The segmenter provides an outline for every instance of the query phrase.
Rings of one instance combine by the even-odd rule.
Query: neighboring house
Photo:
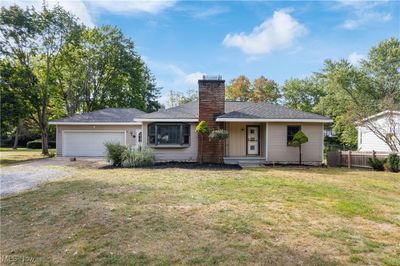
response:
[[[188,103],[184,105],[151,113],[144,113],[135,109],[106,109],[53,121],[49,124],[57,125],[57,155],[62,156],[104,156],[104,143],[108,141],[131,145],[141,143],[154,148],[156,160],[161,161],[198,161],[199,151],[203,150],[203,161],[208,162],[238,163],[244,161],[275,163],[298,163],[298,148],[291,146],[290,142],[296,132],[301,129],[309,138],[309,142],[302,146],[303,162],[309,164],[321,164],[323,160],[324,140],[324,123],[333,122],[330,118],[277,105],[267,103],[239,102],[225,101],[225,82],[220,78],[205,78],[199,81],[199,100]],[[211,129],[224,128],[229,132],[229,138],[225,141],[217,142],[204,138],[202,149],[200,147],[199,137],[195,131],[196,125],[204,119]]]
[[[386,152],[390,152],[391,150],[389,146],[371,130],[371,126],[375,131],[377,130],[387,138],[394,138],[394,134],[396,134],[398,139],[400,138],[400,111],[385,111],[374,115],[362,120],[361,122],[357,123],[358,133],[358,151],[371,151]],[[400,146],[398,144],[397,148],[400,150]]]

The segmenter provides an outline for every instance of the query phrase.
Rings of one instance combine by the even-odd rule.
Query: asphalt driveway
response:
[[[0,195],[2,196],[18,192],[32,188],[44,182],[67,176],[71,174],[76,168],[71,166],[77,163],[77,162],[70,162],[69,158],[61,157],[42,159],[13,165],[0,168],[1,177],[0,184]],[[88,164],[99,163],[105,163],[104,158],[78,158],[78,162],[82,163]]]

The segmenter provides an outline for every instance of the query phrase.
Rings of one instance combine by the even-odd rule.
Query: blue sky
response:
[[[400,36],[400,1],[320,1],[316,2],[306,1],[165,1],[103,1],[66,0],[59,3],[75,14],[87,25],[91,26],[95,25],[110,24],[122,29],[125,35],[133,39],[136,45],[136,49],[153,72],[159,85],[163,87],[161,102],[165,102],[165,95],[169,90],[184,91],[197,88],[197,79],[204,74],[220,74],[228,81],[241,74],[253,79],[263,75],[280,83],[292,77],[305,77],[321,68],[325,59],[336,59],[345,58],[356,64],[359,59],[365,57],[370,47],[377,44],[385,38]],[[40,6],[40,1],[1,0],[2,5],[14,4]]]

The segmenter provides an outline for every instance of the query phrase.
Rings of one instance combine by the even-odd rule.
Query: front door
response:
[[[250,155],[259,155],[259,127],[257,126],[248,126],[247,129],[247,154]]]

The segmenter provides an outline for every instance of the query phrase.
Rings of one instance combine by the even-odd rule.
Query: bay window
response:
[[[148,125],[148,141],[149,145],[160,146],[183,146],[181,147],[189,146],[190,142],[190,125],[183,123],[154,123]]]

